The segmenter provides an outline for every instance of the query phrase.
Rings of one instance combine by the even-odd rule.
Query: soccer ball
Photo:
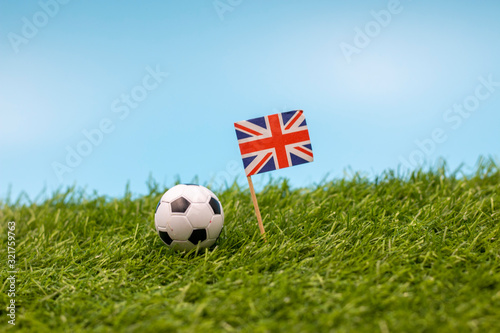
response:
[[[164,194],[158,203],[155,214],[155,226],[158,233],[163,242],[173,249],[184,251],[188,251],[197,247],[204,248],[212,246],[216,241],[219,236],[223,226],[224,216],[222,206],[216,195],[211,191],[203,186],[186,184],[181,184],[173,187]]]

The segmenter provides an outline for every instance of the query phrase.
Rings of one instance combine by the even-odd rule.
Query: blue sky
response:
[[[23,191],[34,197],[44,188],[49,192],[73,184],[104,195],[121,196],[128,181],[133,193],[146,193],[145,182],[150,174],[162,184],[171,185],[178,176],[185,183],[197,177],[199,182],[219,185],[225,180],[244,177],[232,122],[288,110],[303,109],[307,117],[315,158],[313,163],[274,172],[272,177],[289,177],[293,185],[300,186],[319,181],[324,177],[341,177],[347,168],[372,174],[400,166],[412,168],[444,157],[453,168],[463,162],[472,167],[480,155],[499,157],[500,93],[500,2],[496,1],[371,1],[344,2],[324,1],[267,1],[211,0],[182,2],[154,1],[125,1],[115,2],[46,0],[25,2],[1,0],[0,8],[0,197],[5,197],[10,183],[13,198]],[[79,149],[86,154],[67,163],[68,153]],[[258,184],[266,181],[269,175],[256,175],[253,180]]]

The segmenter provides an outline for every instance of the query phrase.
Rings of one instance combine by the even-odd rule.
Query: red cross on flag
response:
[[[313,161],[313,153],[305,117],[302,110],[295,110],[237,122],[234,124],[246,174],[247,176],[306,163]]]

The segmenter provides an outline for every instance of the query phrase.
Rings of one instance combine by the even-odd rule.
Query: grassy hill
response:
[[[1,317],[0,330],[33,332],[60,331],[215,332],[219,331],[266,332],[303,332],[354,331],[369,332],[468,331],[477,332],[500,331],[500,170],[492,161],[479,166],[473,175],[447,174],[442,168],[426,172],[418,171],[403,177],[389,171],[370,181],[358,175],[300,189],[290,189],[286,180],[272,181],[258,196],[269,242],[264,243],[259,235],[248,190],[234,186],[218,194],[225,210],[225,226],[215,248],[187,254],[173,252],[164,245],[154,230],[154,209],[164,190],[152,185],[150,195],[134,199],[128,193],[122,200],[86,195],[74,188],[37,204],[2,203],[0,212],[2,266]],[[7,221],[15,221],[17,273],[16,290],[16,327],[9,325],[5,305],[9,303],[7,276]]]

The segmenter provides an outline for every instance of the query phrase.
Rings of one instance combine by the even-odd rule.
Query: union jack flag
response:
[[[306,163],[313,161],[313,153],[305,117],[302,110],[294,110],[238,122],[234,123],[235,128],[245,170],[247,176]]]

